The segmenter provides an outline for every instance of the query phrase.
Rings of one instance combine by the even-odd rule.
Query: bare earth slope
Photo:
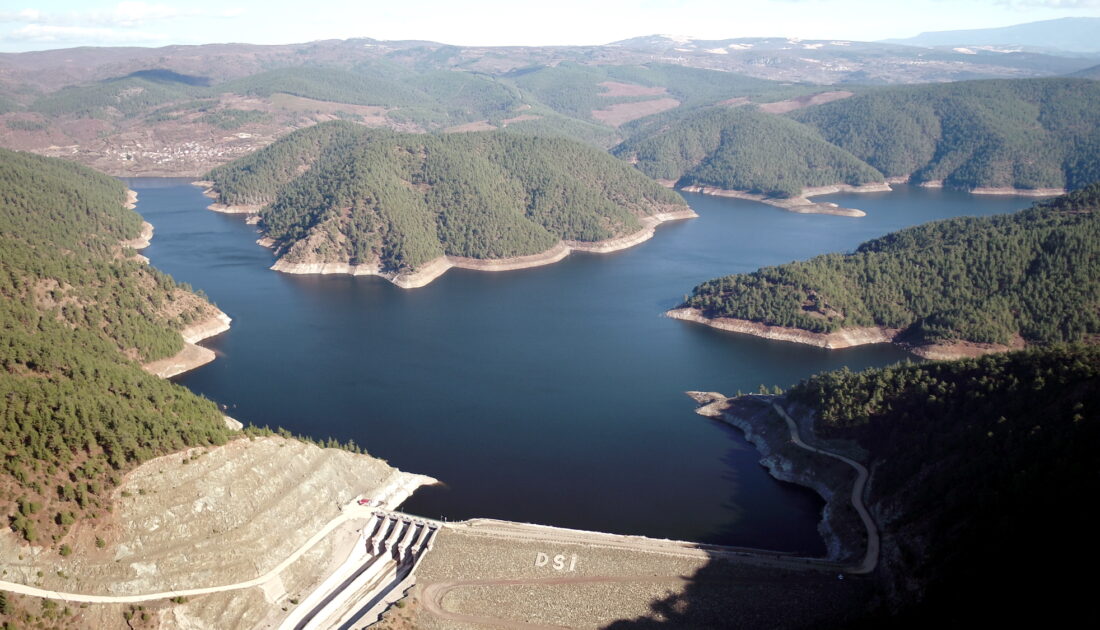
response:
[[[222,447],[190,450],[152,460],[129,473],[115,493],[115,509],[94,525],[77,527],[72,534],[73,555],[64,558],[49,549],[22,546],[11,531],[0,532],[0,563],[6,571],[2,580],[62,592],[101,595],[132,595],[224,585],[252,580],[277,567],[341,514],[341,508],[360,495],[371,496],[406,481],[415,486],[432,480],[402,473],[373,457],[277,437],[234,440]],[[271,611],[273,601],[287,599],[287,589],[303,589],[319,577],[347,533],[338,527],[332,535],[305,550],[303,557],[263,586],[199,597],[183,611],[163,611],[168,620],[199,616],[214,620],[231,611],[237,617],[230,627],[247,618],[249,627]],[[95,537],[104,538],[104,548],[97,548]]]

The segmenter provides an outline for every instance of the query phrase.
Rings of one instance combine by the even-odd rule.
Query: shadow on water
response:
[[[684,582],[663,597],[651,601],[648,613],[635,618],[619,620],[603,627],[608,630],[691,629],[735,629],[768,630],[784,628],[804,628],[827,629],[852,627],[867,610],[875,592],[872,578],[850,576],[840,579],[835,569],[800,568],[796,569],[768,565],[797,557],[822,557],[825,549],[823,541],[818,540],[819,545],[811,553],[801,548],[800,553],[762,550],[751,559],[722,556],[712,553],[706,563],[692,574],[684,576]],[[742,488],[737,487],[737,467],[745,460],[739,431],[731,427],[720,426],[732,441],[730,451],[725,460],[730,469],[721,482],[734,489],[726,503],[737,516],[706,538],[728,540],[732,532],[744,537],[739,505],[745,499]],[[823,499],[809,488],[772,479],[792,501],[809,503],[820,513],[824,505]],[[781,521],[772,521],[768,526],[782,531],[786,523]]]
[[[800,558],[823,558],[826,550],[822,540],[820,545],[811,551],[804,548],[788,551],[763,549],[741,556],[720,555],[712,550],[706,563],[690,575],[683,576],[683,585],[650,602],[648,613],[635,618],[618,620],[604,627],[610,630],[640,630],[674,628],[705,629],[846,628],[856,624],[875,600],[875,587],[872,577],[845,575],[842,579],[834,566],[828,568],[800,564]],[[720,540],[727,539],[731,532],[743,533],[737,506],[747,498],[737,483],[737,469],[745,461],[745,445],[742,430],[700,416],[699,421],[713,424],[729,439],[729,451],[724,459],[728,469],[721,482],[731,489],[727,503],[733,510],[734,518],[710,537]],[[813,489],[772,478],[773,482],[795,502],[806,502],[821,517],[825,502]],[[782,519],[765,518],[769,528],[782,531],[785,524]],[[772,532],[776,539],[785,538],[782,533]]]

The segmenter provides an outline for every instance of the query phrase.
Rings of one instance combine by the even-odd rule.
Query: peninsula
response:
[[[446,135],[400,134],[336,122],[299,131],[254,154],[209,172],[210,194],[218,199],[212,208],[222,212],[258,208],[263,243],[274,248],[277,259],[272,269],[288,273],[333,273],[382,276],[402,288],[422,287],[452,267],[496,272],[555,263],[573,251],[612,252],[648,240],[659,223],[697,216],[680,197],[595,148],[564,139],[527,137],[499,132],[480,132]]]
[[[716,279],[697,286],[687,301],[667,313],[670,317],[706,324],[719,329],[828,348],[842,348],[872,343],[896,342],[927,358],[950,358],[1000,352],[1025,346],[1084,341],[1100,331],[1100,220],[1100,184],[1095,184],[1012,215],[952,219],[910,228],[861,244],[852,254],[827,254],[812,259]]]

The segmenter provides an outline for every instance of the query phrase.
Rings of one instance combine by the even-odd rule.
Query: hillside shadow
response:
[[[187,75],[164,69],[150,69],[144,70],[136,71],[124,76],[117,78],[113,80],[122,80],[132,78],[142,79],[156,83],[162,83],[169,84],[173,83],[196,87],[208,87],[211,83],[210,78],[201,76]]]
[[[710,549],[709,559],[674,592],[650,602],[648,614],[631,619],[619,620],[603,627],[609,630],[688,629],[711,629],[844,628],[853,626],[871,607],[875,589],[871,578],[846,575],[841,579],[835,568],[823,569],[810,563],[803,564],[794,554],[763,550],[758,554],[734,556]],[[729,451],[723,459],[730,469],[729,475],[736,477],[735,462],[743,461],[745,447],[740,429],[719,422],[731,441]],[[803,486],[774,480],[791,492],[795,500],[808,502],[819,510],[824,507],[824,500],[812,490]],[[747,535],[736,521],[715,530],[716,539],[729,540]],[[822,557],[825,552],[824,540],[801,548],[805,557]],[[732,492],[726,503],[735,507],[738,503],[737,492]],[[700,417],[701,422],[718,422]],[[759,452],[754,449],[753,454],[758,460]]]
[[[713,557],[690,577],[681,591],[653,601],[646,616],[616,621],[603,627],[607,630],[698,629],[768,630],[805,628],[826,629],[853,627],[869,609],[875,595],[871,578],[846,576],[839,580],[837,572],[811,569],[790,569],[758,565],[743,559],[731,560]]]

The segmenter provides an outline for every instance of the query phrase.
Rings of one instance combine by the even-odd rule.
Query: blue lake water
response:
[[[902,187],[892,193],[836,195],[823,199],[868,211],[865,219],[793,214],[754,202],[684,194],[700,218],[663,225],[649,242],[611,255],[575,254],[556,265],[504,273],[451,270],[427,287],[406,291],[374,277],[284,275],[270,270],[271,252],[254,244],[257,234],[242,218],[209,212],[200,190],[179,179],[135,179],[128,182],[140,194],[138,210],[157,230],[146,254],[155,266],[203,291],[234,319],[232,331],[203,343],[217,351],[218,360],[176,380],[227,407],[227,413],[245,422],[281,427],[320,439],[352,440],[401,469],[432,475],[447,485],[419,491],[403,509],[434,518],[492,517],[570,527],[812,553],[824,552],[816,530],[822,503],[810,490],[774,481],[758,463],[758,455],[737,432],[696,415],[685,390],[755,391],[760,384],[787,386],[820,370],[884,365],[908,358],[902,350],[886,345],[832,351],[736,335],[661,317],[700,281],[833,251],[848,251],[865,240],[902,227],[953,216],[1004,213],[1028,206],[1031,200]]]

